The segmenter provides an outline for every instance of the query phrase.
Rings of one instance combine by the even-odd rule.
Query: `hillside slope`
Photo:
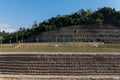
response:
[[[110,26],[104,25],[106,26],[97,26],[93,25],[89,26],[81,25],[77,25],[79,26],[72,26],[61,28],[57,30],[44,32],[40,34],[30,36],[26,41],[27,42],[97,42],[112,43],[120,43],[120,29],[118,27]]]
[[[68,27],[69,26],[70,28],[75,26],[76,25],[81,25],[80,29],[91,29],[89,30],[94,29],[120,29],[120,11],[116,11],[114,8],[104,7],[103,8],[99,8],[99,9],[93,12],[89,10],[84,10],[82,9],[74,13],[66,15],[59,15],[55,17],[53,17],[50,19],[44,21],[40,23],[34,22],[34,24],[30,27],[32,28],[22,28],[22,27],[17,31],[6,36],[3,36],[2,42],[3,41],[4,43],[8,43],[10,42],[14,43],[19,41],[24,42],[24,40],[28,40],[28,38],[31,39],[28,37],[36,35],[40,35],[45,32],[45,33],[50,32],[56,30],[54,31],[58,31],[63,32],[59,30],[62,28]],[[64,29],[66,30],[68,28]],[[55,32],[54,34],[56,34]],[[97,41],[99,41],[98,39]]]

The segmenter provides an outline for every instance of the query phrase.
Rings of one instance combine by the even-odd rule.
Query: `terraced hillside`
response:
[[[118,54],[94,54],[96,53],[90,54],[78,54],[80,53],[72,54],[39,54],[35,53],[37,54],[0,54],[0,74],[9,75],[45,75],[52,76],[50,75],[59,76],[79,76],[96,75],[113,75],[120,76],[120,55]]]
[[[45,32],[38,35],[32,35],[32,36],[28,38],[26,42],[98,42],[113,43],[120,43],[120,29],[115,29],[109,28],[111,29],[107,28],[109,29],[105,28],[107,29],[101,28],[103,29],[98,28],[100,29],[96,28],[94,29],[90,29],[88,28],[92,26],[87,26],[87,29],[86,26],[82,26],[80,25],[78,26],[73,26],[62,28],[61,28],[58,30]],[[101,27],[105,27],[107,26],[103,26]],[[98,27],[97,25],[96,27]]]

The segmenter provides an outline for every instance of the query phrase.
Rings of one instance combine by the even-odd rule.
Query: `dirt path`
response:
[[[81,55],[88,54],[111,54],[120,55],[120,52],[0,52],[0,54],[83,54]]]

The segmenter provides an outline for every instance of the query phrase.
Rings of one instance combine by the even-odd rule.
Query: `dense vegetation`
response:
[[[55,17],[53,17],[50,19],[44,21],[40,23],[34,22],[34,23],[31,28],[27,28],[21,27],[18,31],[11,33],[9,33],[1,32],[0,37],[1,35],[0,40],[3,42],[14,42],[23,41],[32,35],[40,34],[41,32],[54,30],[58,29],[62,27],[77,25],[104,25],[108,24],[106,25],[116,26],[120,26],[120,11],[117,11],[113,8],[106,7],[102,8],[99,8],[98,10],[91,12],[93,11],[87,10],[82,9],[74,13],[67,15],[62,15],[64,16],[59,15]]]

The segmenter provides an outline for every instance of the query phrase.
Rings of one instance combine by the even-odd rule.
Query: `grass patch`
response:
[[[96,46],[92,43],[93,44],[89,43],[90,44],[86,43],[40,43],[42,44],[38,43],[40,44],[1,44],[0,47],[0,52],[120,52],[120,44],[97,44],[97,46]]]

